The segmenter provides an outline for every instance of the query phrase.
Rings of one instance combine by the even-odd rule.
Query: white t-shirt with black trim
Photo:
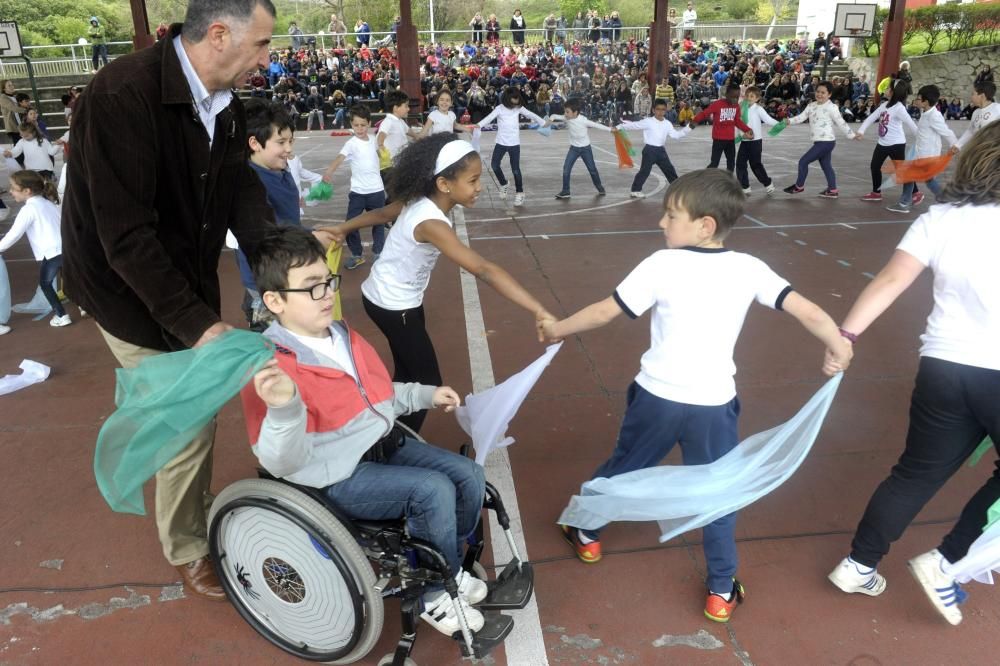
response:
[[[339,154],[345,157],[351,169],[350,191],[359,194],[372,194],[383,191],[384,187],[380,175],[376,141],[369,136],[366,141],[353,136],[344,145]]]
[[[933,206],[913,223],[897,247],[932,269],[934,276],[933,289],[934,305],[921,338],[920,355],[976,367],[1000,370],[1000,263],[996,258],[996,249],[1000,244],[1000,205],[960,206],[942,204]]]
[[[430,243],[416,241],[414,237],[415,228],[421,223],[428,220],[440,220],[452,227],[451,219],[429,198],[423,197],[409,203],[404,207],[389,233],[379,260],[373,264],[369,276],[362,284],[361,289],[363,294],[369,301],[386,310],[400,311],[420,306],[432,272],[440,253],[437,247]]]
[[[780,310],[784,299],[791,290],[788,282],[776,274],[762,261],[747,254],[727,249],[691,248],[660,250],[641,262],[615,289],[614,299],[628,316],[635,318],[652,308],[650,348],[642,355],[640,371],[634,381],[657,397],[688,404],[712,406],[728,403],[735,395],[733,350],[751,302],[755,300],[765,306]]]

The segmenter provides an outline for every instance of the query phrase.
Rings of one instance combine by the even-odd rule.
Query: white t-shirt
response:
[[[965,146],[975,133],[987,125],[1000,119],[1000,103],[994,101],[988,105],[973,112],[970,125],[962,135],[959,140],[957,145],[961,148]]]
[[[61,231],[60,222],[61,212],[58,206],[41,195],[30,196],[18,213],[12,226],[5,236],[0,239],[0,252],[4,252],[15,244],[23,235],[27,235],[35,260],[51,259],[62,254]]]
[[[692,9],[686,9],[682,15],[682,23],[683,27],[693,27],[697,19],[697,14],[696,10]]]
[[[915,159],[941,155],[942,138],[947,139],[949,145],[954,145],[957,141],[956,135],[946,124],[943,116],[936,107],[932,107],[922,114],[917,124],[918,131],[915,143]]]
[[[341,149],[340,154],[344,156],[351,169],[351,186],[350,191],[359,194],[371,194],[379,192],[384,189],[380,174],[376,141],[370,138],[362,140],[353,135]]]
[[[522,107],[508,108],[500,103],[484,118],[477,125],[482,128],[496,120],[497,126],[497,133],[496,144],[507,146],[520,146],[519,136],[520,116],[524,116],[541,126],[545,121],[536,114]]]
[[[385,245],[378,261],[373,264],[369,276],[362,284],[362,292],[368,300],[384,309],[397,311],[419,307],[440,252],[432,243],[417,242],[414,238],[415,227],[427,220],[440,220],[452,227],[452,222],[444,212],[428,198],[424,197],[405,205],[387,237]]]
[[[714,406],[728,403],[735,395],[733,350],[752,300],[778,310],[791,287],[762,261],[748,254],[719,249],[684,248],[660,250],[641,262],[616,289],[614,297],[625,313],[634,319],[652,307],[650,348],[642,355],[640,372],[634,380],[645,389],[663,399],[689,404]]]
[[[909,129],[915,136],[918,131],[917,126],[907,111],[904,103],[897,103],[889,107],[887,102],[883,102],[876,110],[865,119],[857,133],[863,134],[873,123],[878,122],[878,144],[886,146],[905,144],[906,140],[904,127]]]
[[[351,353],[347,338],[347,333],[341,330],[339,326],[335,325],[329,328],[330,335],[319,338],[300,335],[286,329],[292,336],[305,346],[310,348],[318,354],[331,360],[357,381],[357,372],[353,362]]]
[[[391,156],[395,158],[408,141],[408,134],[409,126],[400,118],[391,113],[386,115],[380,125],[378,132],[379,135],[385,135],[384,146],[388,149]]]
[[[590,120],[582,114],[578,114],[577,116],[571,119],[567,118],[563,115],[549,115],[551,121],[562,121],[566,123],[569,133],[570,141],[570,145],[576,147],[583,147],[591,145],[588,129],[591,128],[611,132],[612,128]]]
[[[665,145],[667,138],[678,140],[682,139],[692,130],[687,125],[676,131],[668,120],[657,120],[653,115],[638,121],[628,121],[621,123],[622,128],[643,131],[644,144],[657,147]]]
[[[778,121],[769,115],[766,110],[758,104],[749,105],[745,121],[753,133],[754,138],[748,141],[759,141],[763,139],[763,125],[766,124],[773,127]],[[747,139],[742,140],[747,141]]]
[[[934,306],[921,339],[920,355],[972,366],[1000,370],[1000,263],[996,259],[996,248],[1000,243],[1000,204],[978,206],[934,205],[913,223],[897,247],[932,269],[934,276],[933,288]]]
[[[435,109],[428,114],[428,118],[432,123],[430,134],[432,135],[444,133],[453,133],[456,120],[456,116],[454,112],[450,110],[445,114],[437,109]]]

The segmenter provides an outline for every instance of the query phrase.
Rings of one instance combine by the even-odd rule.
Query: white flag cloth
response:
[[[45,296],[40,287],[37,287],[35,292],[31,300],[28,302],[16,304],[12,306],[12,311],[21,314],[35,314],[34,320],[39,320],[43,318],[51,312],[52,308]],[[57,280],[53,280],[53,289],[58,292]]]
[[[543,355],[520,372],[512,376],[502,383],[478,394],[470,394],[466,396],[465,405],[456,409],[456,417],[460,425],[467,434],[472,437],[476,453],[476,462],[483,466],[489,453],[496,448],[505,447],[513,443],[514,439],[506,436],[507,427],[544,370],[561,347],[563,342],[548,346]]]
[[[23,360],[19,367],[24,371],[18,375],[6,375],[0,379],[0,396],[15,392],[26,387],[44,381],[49,375],[51,369],[47,366],[37,362],[29,360]]]
[[[481,137],[482,133],[480,128],[478,126],[473,128],[470,142],[476,152],[479,153],[481,152]]]
[[[966,583],[973,580],[986,584],[993,584],[993,571],[1000,571],[1000,521],[993,524],[976,539],[971,546],[966,556],[957,562],[944,565],[945,573],[951,576],[959,583]]]
[[[11,313],[11,293],[8,273],[2,257],[0,257],[0,324],[6,324],[10,317]]]
[[[831,378],[789,422],[767,431],[750,436],[727,454],[710,464],[686,466],[661,466],[635,471],[609,478],[597,478],[584,483],[580,495],[573,496],[557,522],[584,529],[598,529],[613,521],[658,521],[662,533],[659,541],[665,542],[684,532],[700,527],[750,504],[778,487],[794,473],[812,447],[842,379],[842,373]]]

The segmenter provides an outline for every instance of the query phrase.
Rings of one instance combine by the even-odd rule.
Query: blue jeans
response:
[[[572,169],[577,159],[582,158],[594,185],[600,192],[603,188],[593,155],[593,151],[590,145],[579,147],[571,145],[564,162],[563,169],[563,173],[562,192],[570,193],[570,178]]]
[[[56,315],[61,316],[67,315],[53,286],[53,283],[62,265],[62,259],[61,254],[51,258],[43,259],[40,266],[39,285],[41,290],[49,304],[51,305]]]
[[[385,463],[363,462],[357,466],[351,476],[324,489],[324,493],[351,518],[367,520],[387,520],[406,517],[409,535],[430,542],[443,553],[454,575],[460,571],[464,543],[478,525],[485,495],[485,469],[470,458],[407,437],[404,444]]]
[[[800,159],[798,163],[798,172],[796,182],[797,187],[804,186],[808,171],[808,167],[811,162],[818,160],[826,178],[829,189],[836,189],[836,177],[832,165],[832,154],[837,141],[816,141]]]
[[[368,194],[362,194],[351,191],[349,195],[349,203],[346,220],[350,220],[365,212],[382,208],[385,204],[385,191]],[[384,245],[386,229],[384,225],[376,225],[372,227],[373,249],[373,254],[380,254]],[[352,231],[347,236],[347,243],[352,255],[356,257],[361,257],[363,252],[360,231]]]
[[[99,60],[104,65],[108,65],[108,50],[106,44],[94,44],[92,50],[92,67],[95,71],[97,69]]]
[[[738,444],[737,422],[740,410],[739,399],[734,397],[729,403],[716,406],[689,405],[660,398],[633,382],[627,392],[627,407],[612,456],[594,472],[592,478],[610,477],[658,465],[677,442],[681,444],[683,465],[697,465],[711,463],[726,454]],[[734,536],[736,517],[735,511],[703,527],[703,546],[708,572],[707,583],[712,592],[730,592],[738,561]],[[597,539],[597,532],[584,531],[587,536]]]
[[[519,164],[520,152],[520,145],[512,146],[507,146],[500,144],[495,144],[492,154],[491,162],[491,166],[501,186],[507,185],[507,180],[503,173],[501,166],[501,160],[505,154],[509,154],[510,163],[515,185],[515,191],[518,193],[523,192],[523,186],[522,175]]]
[[[914,182],[904,183],[902,194],[899,203],[905,206],[911,205],[913,192],[916,188],[916,183]],[[926,187],[934,193],[935,197],[939,197],[942,189],[941,185],[937,182],[936,178],[932,178],[925,182]]]

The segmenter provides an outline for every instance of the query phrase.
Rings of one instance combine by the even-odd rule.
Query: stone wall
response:
[[[940,88],[943,96],[948,98],[957,97],[964,101],[968,100],[975,75],[983,63],[995,64],[1000,61],[1000,45],[986,46],[908,58],[915,90],[923,85],[934,84]],[[874,82],[878,62],[878,58],[848,58],[848,66],[856,76],[865,75],[870,82]]]

